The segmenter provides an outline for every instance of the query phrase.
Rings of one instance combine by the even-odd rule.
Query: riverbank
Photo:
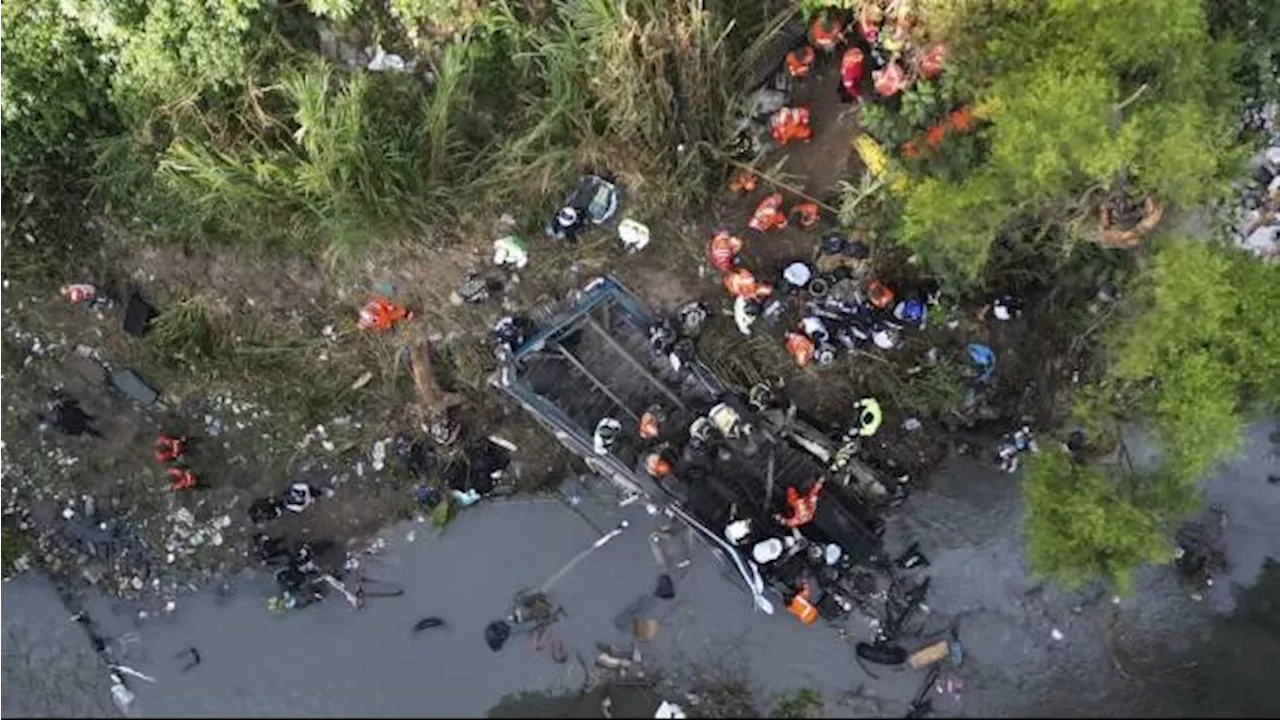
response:
[[[510,693],[576,691],[582,688],[599,641],[626,646],[628,635],[614,627],[619,612],[652,590],[658,573],[646,541],[654,520],[638,504],[622,509],[587,502],[578,506],[591,522],[558,501],[514,501],[477,506],[436,538],[426,525],[410,522],[387,530],[385,551],[364,566],[369,575],[405,585],[404,598],[372,599],[361,613],[334,601],[281,617],[263,609],[270,578],[251,573],[238,576],[230,593],[209,589],[181,598],[176,611],[137,617],[138,607],[100,596],[88,597],[85,606],[124,663],[156,678],[155,684],[133,682],[138,716],[289,715],[482,716]],[[1151,568],[1139,574],[1136,594],[1115,604],[1099,592],[1066,593],[1028,578],[1020,529],[1021,507],[1014,477],[959,459],[890,518],[890,547],[918,540],[931,565],[915,574],[932,576],[930,625],[943,625],[958,616],[966,663],[952,672],[964,684],[958,695],[934,694],[939,716],[1047,715],[1242,716],[1273,714],[1280,701],[1266,662],[1280,647],[1274,608],[1280,605],[1280,569],[1262,559],[1280,555],[1276,489],[1264,479],[1277,471],[1271,425],[1251,427],[1244,453],[1203,485],[1207,502],[1226,510],[1230,581],[1222,577],[1214,592],[1235,594],[1235,608],[1216,600],[1196,602],[1171,568]],[[677,670],[727,657],[740,662],[763,701],[773,693],[811,687],[823,695],[827,715],[900,716],[923,675],[871,666],[872,678],[855,662],[852,648],[822,624],[803,629],[789,615],[761,616],[722,575],[711,556],[699,550],[688,573],[676,582],[676,597],[651,611],[662,629],[643,654],[658,667]],[[543,580],[621,518],[632,522],[622,535],[586,559],[553,590],[569,614],[556,628],[571,654],[561,666],[517,639],[496,655],[483,645],[482,626],[504,613],[514,591]],[[42,582],[27,576],[4,585],[7,690],[14,661],[8,634],[20,625],[42,622],[75,630],[68,612],[51,603],[25,603]],[[21,694],[28,715],[43,707],[69,712],[105,700],[102,687],[86,682]],[[176,654],[195,645],[204,661],[186,674]],[[413,634],[413,623],[427,614],[445,618],[446,627]],[[868,631],[854,623],[854,639],[867,639]]]

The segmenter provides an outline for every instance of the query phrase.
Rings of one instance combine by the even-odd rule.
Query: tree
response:
[[[1115,358],[1109,374],[1119,385],[1137,390],[1131,394],[1138,413],[1149,418],[1166,455],[1169,476],[1191,484],[1200,479],[1212,466],[1237,448],[1246,413],[1254,402],[1273,408],[1280,405],[1280,268],[1260,262],[1240,250],[1185,239],[1167,239],[1153,256],[1151,270],[1135,287],[1138,310],[1114,329],[1110,338]]]
[[[1019,4],[993,0],[991,12],[969,12],[967,22],[951,23],[959,56],[950,70],[966,77],[989,124],[980,131],[990,150],[960,182],[925,181],[915,185],[907,197],[902,239],[923,251],[924,261],[963,282],[975,278],[1000,228],[1017,216],[1030,215],[1045,224],[1075,225],[1091,215],[1094,192],[1107,188],[1124,172],[1138,193],[1152,191],[1163,201],[1191,207],[1215,195],[1230,148],[1237,89],[1217,77],[1230,60],[1230,46],[1211,37],[1200,0],[1121,0],[1105,3],[1077,0]]]
[[[1065,451],[1055,447],[1033,455],[1027,463],[1023,485],[1029,558],[1033,571],[1074,589],[1095,578],[1106,581],[1125,594],[1132,589],[1131,570],[1144,563],[1166,562],[1172,558],[1167,535],[1156,513],[1134,503],[1098,468],[1075,463]]]

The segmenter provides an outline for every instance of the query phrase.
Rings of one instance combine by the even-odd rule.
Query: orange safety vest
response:
[[[812,136],[812,130],[809,126],[810,114],[808,109],[803,107],[782,107],[772,117],[770,122],[772,138],[780,145],[784,146],[792,140],[809,140]]]
[[[871,303],[878,309],[883,309],[889,306],[893,302],[894,294],[892,291],[877,280],[873,280],[868,284],[867,291],[868,297]]]
[[[712,239],[709,245],[708,256],[711,265],[720,272],[728,272],[732,266],[736,257],[743,247],[743,242],[740,238],[731,235],[725,231],[720,231]]]
[[[765,284],[758,283],[753,274],[745,268],[741,268],[725,274],[724,283],[726,290],[735,297],[741,297],[754,300],[772,295],[772,288]]]
[[[761,232],[776,228],[785,228],[787,224],[787,218],[780,210],[783,200],[782,193],[774,193],[761,201],[755,210],[751,219],[748,224],[751,229]]]
[[[784,519],[783,524],[789,528],[798,528],[812,521],[815,515],[818,498],[823,486],[821,482],[815,483],[802,497],[794,487],[788,487],[786,495],[787,502],[792,510],[792,515]]]
[[[792,599],[788,606],[788,611],[797,617],[802,624],[807,625],[811,625],[815,623],[819,615],[817,610],[810,598],[810,589],[807,583],[802,585],[801,590]]]
[[[411,315],[405,307],[394,304],[383,298],[376,298],[365,305],[360,311],[357,326],[362,329],[375,329],[381,331],[389,330],[397,321],[409,318]]]
[[[808,337],[801,333],[792,332],[788,332],[786,336],[786,349],[798,366],[803,367],[808,365],[812,360],[814,355],[815,347],[814,343]]]
[[[817,223],[820,213],[819,207],[816,203],[810,202],[805,202],[796,205],[791,210],[791,215],[798,215],[798,223],[801,228],[807,228],[812,226]]]

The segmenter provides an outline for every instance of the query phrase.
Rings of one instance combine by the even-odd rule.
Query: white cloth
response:
[[[828,337],[828,332],[822,320],[816,317],[809,316],[802,319],[801,323],[804,334],[816,342],[824,340]]]
[[[620,240],[628,251],[637,252],[644,249],[650,243],[650,231],[647,226],[631,218],[625,218],[620,222],[618,230]]]
[[[1010,320],[1012,315],[1009,307],[1001,303],[996,303],[993,307],[993,314],[995,318],[1002,321],[1006,321]]]
[[[752,550],[752,556],[757,564],[763,565],[778,559],[782,554],[784,550],[784,545],[781,539],[775,538],[770,538],[756,543]]]
[[[872,334],[872,338],[875,345],[879,348],[885,350],[890,350],[896,348],[896,336],[890,329],[881,329]]]
[[[494,264],[500,266],[509,265],[521,270],[527,265],[529,257],[523,243],[514,236],[507,236],[494,241]]]
[[[783,273],[784,279],[790,284],[797,287],[803,287],[807,286],[812,278],[812,271],[808,265],[802,262],[795,262],[786,267]]]
[[[751,521],[747,518],[729,523],[725,531],[725,536],[730,542],[736,546],[750,534],[751,530]]]

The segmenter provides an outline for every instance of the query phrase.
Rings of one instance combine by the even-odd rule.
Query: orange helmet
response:
[[[807,366],[812,360],[814,356],[815,346],[812,340],[802,333],[792,332],[786,333],[786,347],[789,353],[798,366],[803,367]]]
[[[640,419],[638,432],[640,437],[644,439],[653,439],[659,436],[660,432],[660,421],[653,411],[646,411]]]
[[[808,35],[811,44],[815,47],[826,52],[833,50],[842,37],[844,29],[842,24],[838,18],[829,17],[824,13],[815,18],[809,29]]]
[[[794,78],[801,78],[806,77],[809,73],[815,60],[815,52],[812,46],[806,45],[787,54],[786,59],[787,70],[789,75]]]
[[[879,309],[883,309],[889,306],[894,300],[894,292],[877,280],[871,280],[867,287],[867,292],[868,298],[872,305]]]

